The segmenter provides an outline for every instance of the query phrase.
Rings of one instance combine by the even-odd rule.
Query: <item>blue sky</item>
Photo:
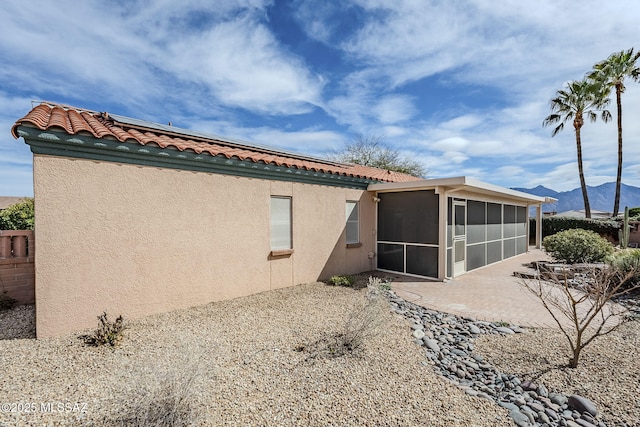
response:
[[[533,187],[540,184],[559,191],[578,187],[575,141],[571,125],[554,138],[541,122],[550,113],[549,101],[568,80],[579,79],[596,63],[614,52],[640,46],[640,3],[634,0],[593,1],[449,0],[444,1],[328,0],[283,1],[259,0],[38,1],[2,0],[0,12],[0,195],[32,195],[32,159],[27,144],[10,136],[10,126],[30,110],[33,101],[47,100],[221,135],[323,157],[338,149],[356,134],[382,136],[387,143],[426,165],[430,178],[464,175],[507,187]],[[585,171],[588,186],[616,180],[616,124],[587,123],[583,129]],[[623,98],[625,156],[623,182],[640,187],[640,84],[629,81]]]

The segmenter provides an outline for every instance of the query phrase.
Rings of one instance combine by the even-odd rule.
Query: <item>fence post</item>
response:
[[[0,235],[0,258],[9,258],[12,256],[11,251],[11,246],[12,236],[6,236]]]
[[[27,257],[27,236],[13,236],[13,257]]]

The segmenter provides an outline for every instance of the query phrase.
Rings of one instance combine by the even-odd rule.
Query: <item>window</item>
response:
[[[346,243],[349,244],[359,243],[359,206],[358,202],[354,201],[346,201]]]
[[[270,242],[272,250],[287,250],[292,249],[291,209],[291,197],[273,196],[272,195],[270,208],[271,220],[270,227],[271,231]]]

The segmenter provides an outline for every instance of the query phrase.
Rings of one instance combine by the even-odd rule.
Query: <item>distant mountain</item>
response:
[[[584,210],[584,205],[581,188],[577,188],[570,191],[560,192],[542,186],[538,186],[530,189],[522,188],[512,188],[515,190],[520,191],[538,196],[548,196],[558,199],[557,203],[543,205],[544,212],[554,211],[559,213],[574,210]],[[610,182],[595,187],[587,186],[587,190],[591,209],[599,211],[612,212],[613,208],[615,193],[615,182]],[[640,188],[633,186],[621,184],[620,212],[623,212],[625,206],[631,207],[640,207]]]

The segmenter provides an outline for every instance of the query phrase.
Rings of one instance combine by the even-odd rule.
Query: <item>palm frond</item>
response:
[[[564,126],[564,122],[562,123],[561,123],[554,129],[552,133],[552,137],[555,137],[562,129],[563,131]]]

